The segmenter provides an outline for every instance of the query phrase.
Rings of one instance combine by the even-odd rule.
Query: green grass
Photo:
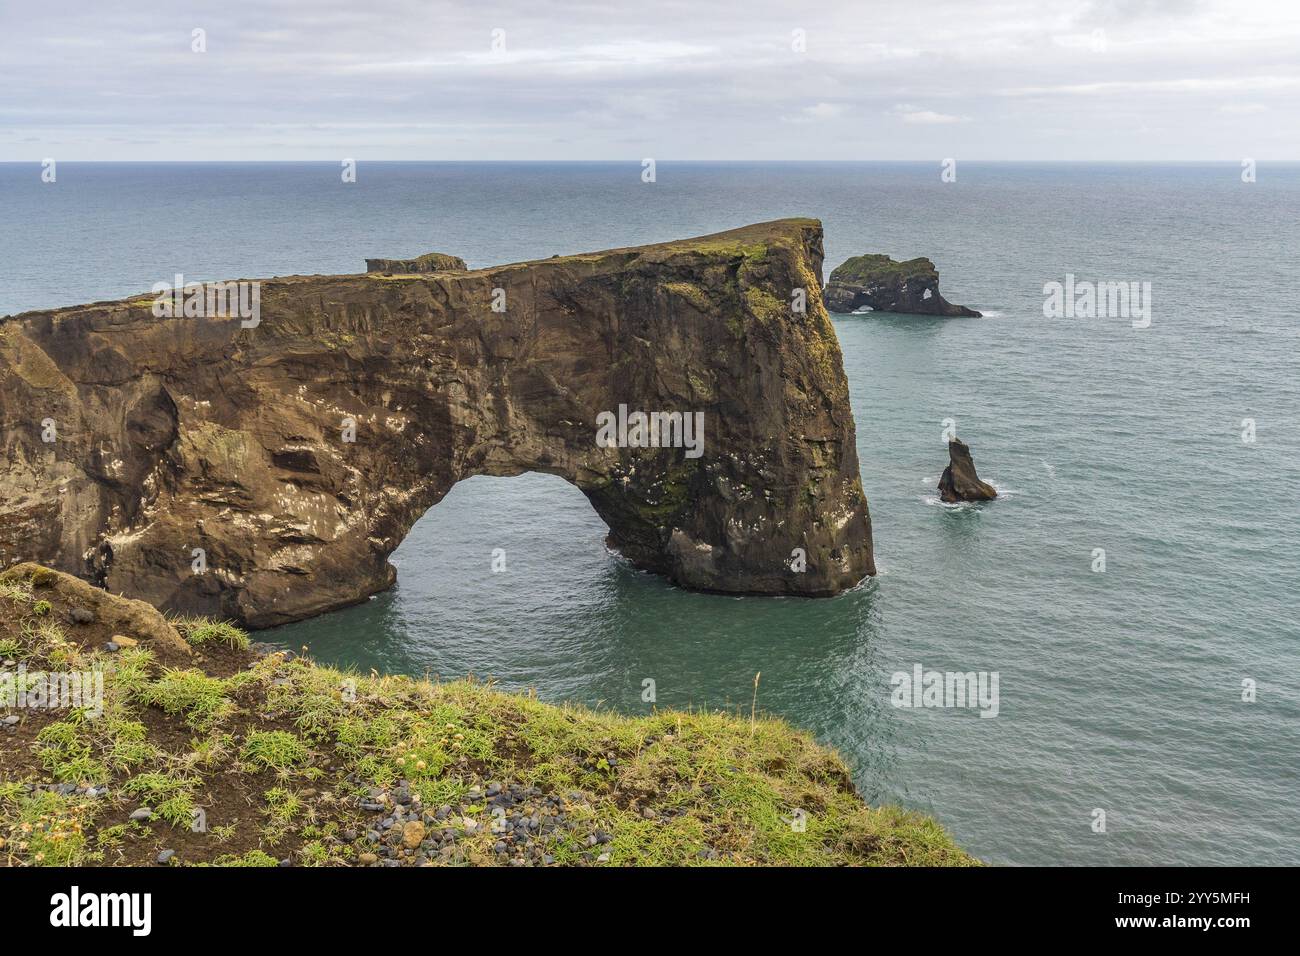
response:
[[[280,771],[290,770],[307,762],[309,755],[309,751],[299,738],[288,732],[277,730],[273,731],[255,731],[248,735],[240,759],[256,768]]]
[[[905,280],[910,278],[937,279],[937,272],[930,259],[922,257],[900,262],[881,254],[869,254],[850,258],[831,273],[830,281],[850,283],[857,285],[870,285],[883,280]]]
[[[0,801],[0,809],[6,810],[0,818],[0,860],[7,854],[12,861],[15,855],[28,865],[60,867],[98,861],[97,856],[87,850],[86,830],[93,814],[93,801],[76,797],[65,797],[49,791],[39,791],[29,795],[13,797]]]
[[[250,645],[250,638],[246,632],[232,623],[199,617],[176,617],[170,621],[183,638],[195,647],[211,644],[224,644],[235,650],[247,650]]]
[[[36,616],[29,593],[0,581],[0,600],[15,600],[15,613],[0,619],[0,651],[33,664],[104,668],[104,712],[95,720],[80,712],[60,714],[27,743],[41,769],[20,779],[110,786],[108,799],[25,792],[17,779],[0,780],[0,864],[69,865],[122,861],[130,853],[156,853],[158,827],[188,829],[201,805],[214,825],[206,835],[193,837],[178,862],[233,866],[276,866],[268,847],[306,866],[353,864],[365,848],[339,838],[342,829],[364,829],[373,820],[354,805],[372,787],[388,788],[404,778],[425,807],[462,806],[448,825],[464,830],[453,863],[498,864],[486,801],[469,794],[489,780],[533,786],[564,800],[570,827],[547,835],[545,850],[560,865],[976,865],[933,819],[894,807],[868,807],[858,797],[842,759],[780,720],[707,711],[654,711],[635,717],[551,703],[471,681],[433,683],[402,676],[364,676],[270,654],[229,677],[213,677],[198,669],[163,669],[145,646],[111,653],[70,644],[52,614]],[[125,822],[131,807],[150,806],[153,822]],[[230,644],[229,632],[214,626],[200,642]],[[599,829],[611,837],[594,852],[585,839]],[[205,625],[187,622],[187,639]],[[461,814],[480,824],[476,830],[462,823]]]
[[[200,781],[196,778],[156,771],[150,771],[131,778],[123,788],[124,793],[137,797],[141,803],[150,807],[155,815],[176,827],[191,827],[196,806],[194,796]]]
[[[223,680],[209,677],[194,669],[172,669],[164,672],[159,679],[142,687],[137,694],[142,703],[158,707],[169,715],[182,717],[189,726],[198,730],[210,729],[234,712],[235,705],[227,694],[227,684]]]

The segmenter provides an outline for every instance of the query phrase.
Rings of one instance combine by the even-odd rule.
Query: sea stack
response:
[[[981,317],[981,312],[947,302],[939,292],[939,277],[933,262],[925,257],[898,262],[886,255],[870,254],[850,258],[833,271],[822,295],[827,310],[839,313],[851,313],[867,305],[874,311],[956,317]]]
[[[950,463],[943,472],[938,487],[943,501],[949,503],[992,500],[998,496],[994,487],[978,478],[969,448],[964,442],[954,439],[949,442]]]

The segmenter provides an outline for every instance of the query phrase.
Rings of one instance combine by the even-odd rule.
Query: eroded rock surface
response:
[[[942,474],[938,487],[943,501],[950,503],[991,500],[997,497],[997,493],[993,486],[979,479],[975,469],[969,447],[963,442],[957,439],[949,441],[950,462]]]
[[[826,308],[836,313],[850,313],[866,306],[876,311],[960,317],[981,317],[980,312],[945,301],[939,291],[939,277],[934,265],[927,257],[898,262],[885,255],[863,255],[848,259],[832,272],[823,294]]]
[[[610,529],[610,543],[632,562],[692,588],[744,593],[830,595],[874,573],[870,520],[859,477],[854,428],[838,344],[819,295],[823,236],[816,220],[782,220],[695,239],[460,272],[291,277],[260,282],[261,323],[249,328],[237,318],[156,318],[153,296],[17,315],[0,320],[0,567],[22,560],[40,561],[167,610],[212,615],[262,628],[357,602],[393,584],[395,572],[387,559],[414,523],[464,477],[538,471],[562,476],[581,489]],[[600,447],[596,441],[599,414],[630,410],[704,413],[704,441],[698,458],[679,447]],[[804,289],[806,311],[791,308]]]
[[[441,253],[433,252],[411,259],[392,259],[374,258],[366,259],[367,272],[390,274],[413,274],[449,271],[466,271],[467,267],[465,261],[459,257]]]

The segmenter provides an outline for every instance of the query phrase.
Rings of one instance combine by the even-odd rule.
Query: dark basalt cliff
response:
[[[816,220],[781,220],[696,239],[468,271],[279,278],[260,282],[260,324],[232,318],[156,318],[153,296],[11,316],[0,322],[0,564],[37,560],[168,610],[226,617],[256,628],[279,624],[356,602],[394,583],[389,555],[421,516],[464,477],[538,471],[562,476],[582,490],[610,529],[610,543],[637,566],[665,574],[688,588],[741,593],[831,595],[874,573],[870,520],[859,477],[854,428],[839,348],[819,295],[823,236]],[[700,456],[683,447],[604,447],[596,442],[598,415],[630,409],[704,414]]]
[[[836,313],[850,313],[866,305],[875,311],[943,316],[980,317],[980,312],[945,301],[939,291],[939,277],[934,265],[927,257],[898,262],[885,255],[863,255],[848,259],[833,271],[823,293],[826,308]]]

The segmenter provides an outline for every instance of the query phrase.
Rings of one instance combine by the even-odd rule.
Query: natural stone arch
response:
[[[468,271],[299,277],[262,281],[260,325],[245,328],[238,318],[155,318],[154,296],[16,316],[0,325],[0,379],[6,468],[0,512],[0,562],[40,560],[169,609],[225,616],[255,627],[286,622],[358,601],[393,583],[389,556],[415,522],[463,477],[537,471],[561,476],[582,490],[611,531],[611,543],[634,563],[693,588],[738,593],[830,595],[874,573],[869,516],[858,473],[854,429],[838,344],[820,298],[821,229],[815,220],[783,220],[691,240]],[[598,414],[629,410],[704,412],[704,454],[689,459],[681,448],[605,448],[595,443]],[[203,548],[207,571],[192,574],[193,548]],[[45,419],[58,424],[58,440],[41,442]]]

